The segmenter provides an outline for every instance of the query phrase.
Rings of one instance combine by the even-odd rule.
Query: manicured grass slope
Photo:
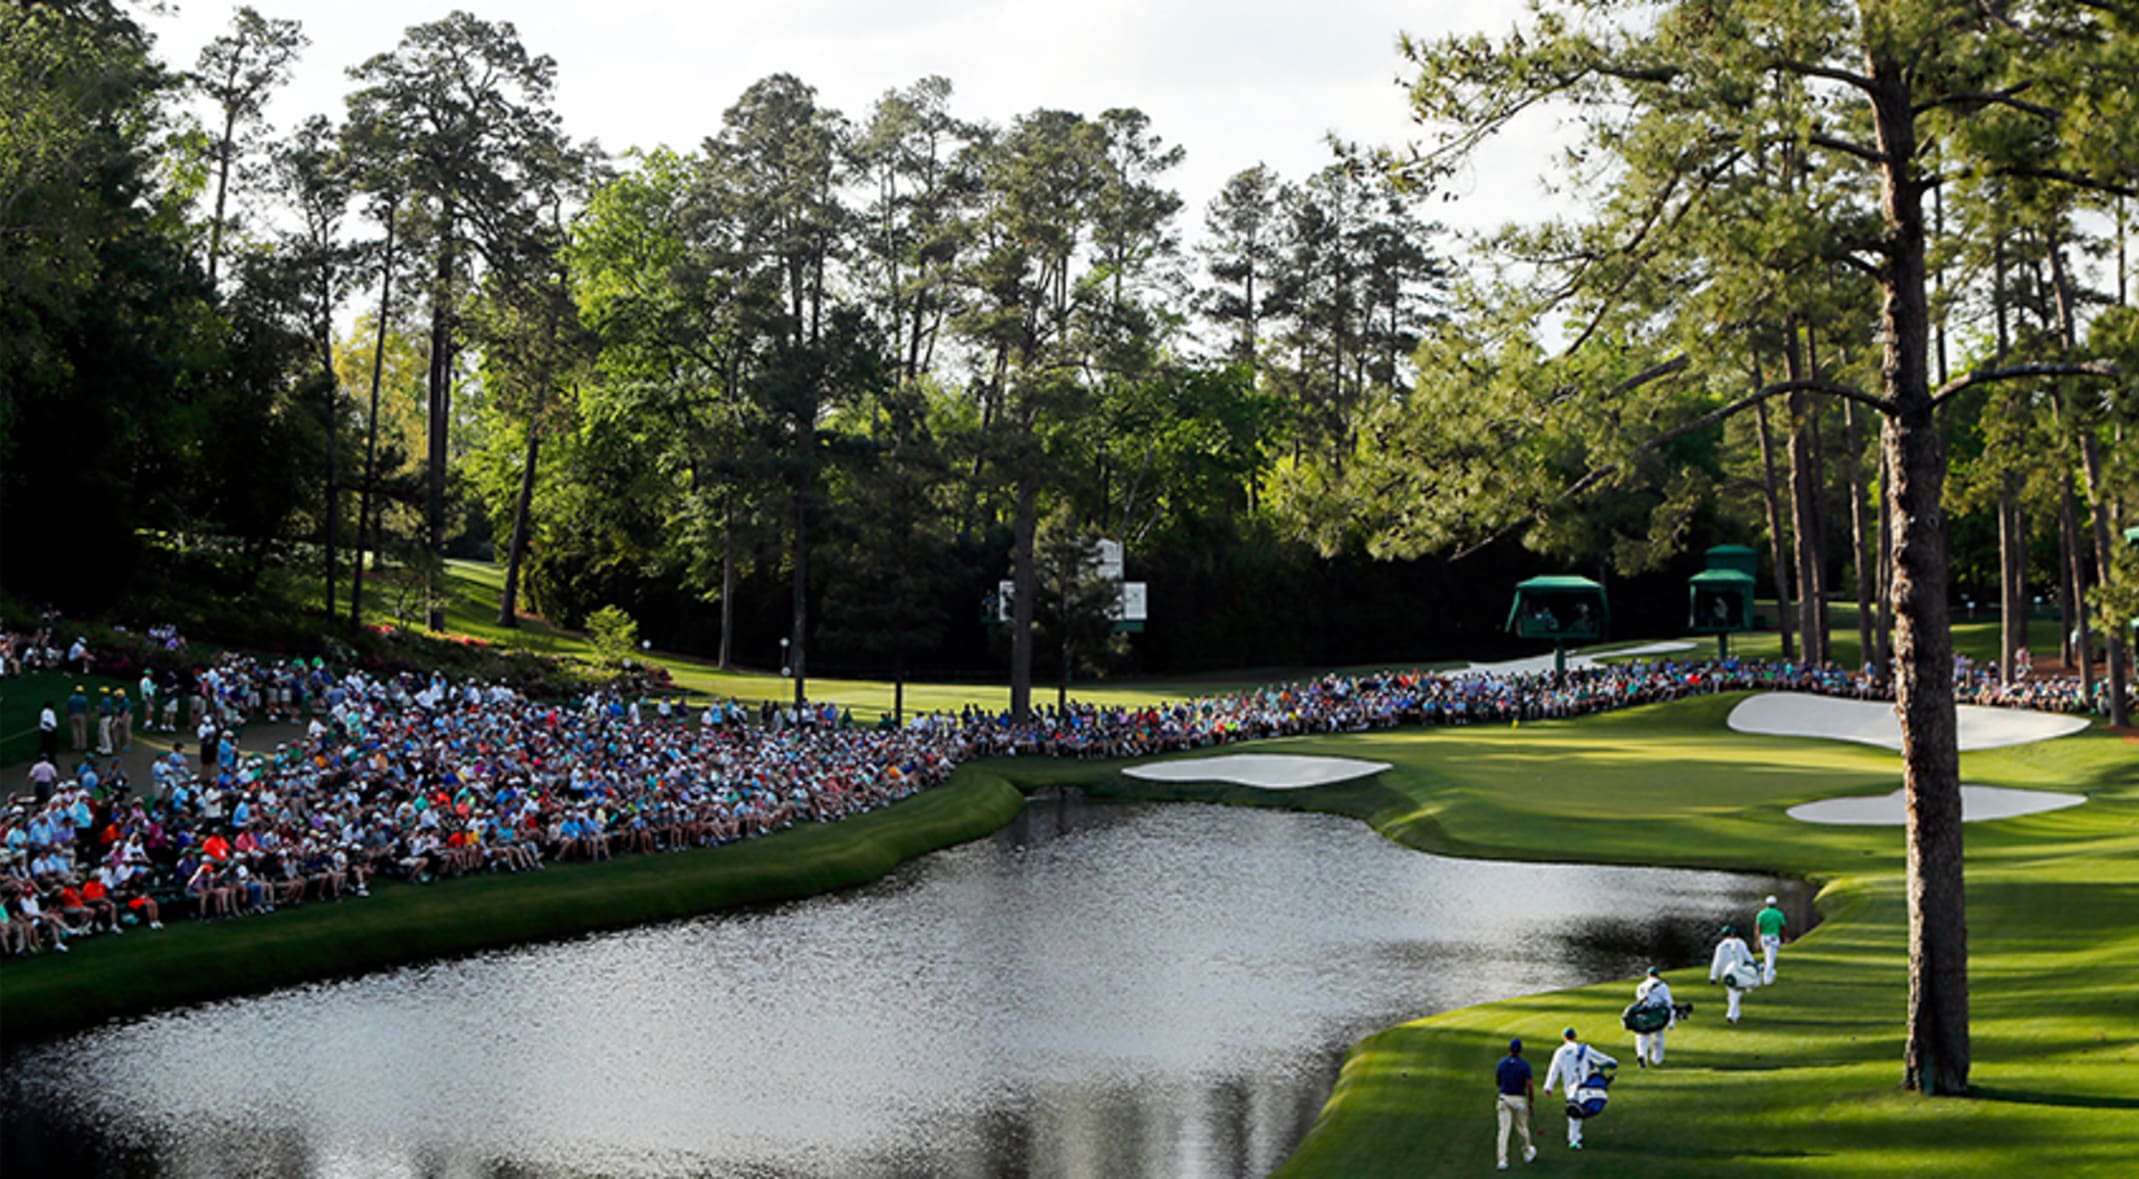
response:
[[[871,881],[918,855],[990,834],[1008,822],[1023,805],[1021,794],[981,766],[962,768],[956,781],[885,809],[830,825],[806,825],[777,835],[715,849],[624,857],[599,865],[558,865],[533,875],[480,877],[428,886],[384,885],[369,898],[338,904],[316,902],[269,916],[208,925],[174,920],[165,931],[83,939],[68,956],[46,954],[0,967],[0,1041],[10,1048],[124,1015],[484,949],[677,918],[729,907],[808,896]]]
[[[94,704],[101,688],[107,687],[136,693],[136,683],[108,677],[88,676],[58,671],[42,671],[0,680],[0,766],[31,763],[36,753],[38,716],[45,702],[51,701],[60,720],[58,744],[61,768],[70,770],[80,757],[71,753],[71,735],[65,705],[75,686],[83,686],[92,703],[89,724],[90,739],[94,741],[96,722]],[[19,778],[0,787],[0,793],[11,793],[21,786]]]
[[[1618,1019],[1634,980],[1471,1007],[1380,1033],[1357,1045],[1317,1126],[1279,1174],[1354,1177],[1480,1173],[1493,1167],[1490,1071],[1512,1034],[1526,1039],[1541,1070],[1560,1028],[1571,1023],[1627,1063],[1608,1115],[1592,1127],[1582,1156],[1564,1150],[1557,1102],[1539,1101],[1540,1173],[1713,1179],[1726,1166],[1744,1174],[1821,1176],[2002,1175],[2039,1163],[2058,1175],[2139,1175],[2139,865],[2139,746],[2098,729],[2067,740],[1965,756],[1962,776],[1971,783],[2082,790],[2092,799],[2082,808],[1968,827],[1975,1100],[1932,1102],[1899,1090],[1907,953],[1901,830],[1804,826],[1782,814],[1789,804],[1839,793],[1885,793],[1899,783],[1897,757],[1844,743],[1735,735],[1723,726],[1734,695],[1565,722],[1292,741],[1268,748],[1384,759],[1397,767],[1376,781],[1256,800],[1359,815],[1398,841],[1433,851],[1500,858],[1661,864],[1772,871],[1822,881],[1823,927],[1783,952],[1781,985],[1752,995],[1739,1029],[1722,1023],[1722,992],[1707,985],[1705,963],[1666,971],[1678,997],[1701,1008],[1671,1039],[1666,1069],[1638,1071]],[[1253,792],[1198,786],[1196,796],[1241,801]],[[1122,782],[1114,791],[1154,796],[1164,789]]]

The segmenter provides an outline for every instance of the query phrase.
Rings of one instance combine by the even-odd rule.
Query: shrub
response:
[[[613,605],[607,605],[591,613],[585,620],[584,628],[590,639],[606,660],[620,663],[632,658],[638,650],[638,628],[636,623],[625,611]]]

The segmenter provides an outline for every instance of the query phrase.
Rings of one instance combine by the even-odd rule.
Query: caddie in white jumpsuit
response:
[[[1676,1018],[1671,991],[1660,975],[1658,968],[1651,966],[1636,990],[1636,1003],[1642,1006],[1659,1006],[1670,1012],[1669,1019],[1663,1028],[1647,1033],[1636,1033],[1637,1061],[1641,1067],[1660,1066],[1664,1059],[1666,1030],[1675,1025]]]
[[[1616,1066],[1616,1060],[1579,1041],[1574,1028],[1570,1027],[1563,1031],[1563,1042],[1554,1053],[1544,1084],[1544,1094],[1549,1097],[1557,1083],[1564,1089],[1565,1097],[1571,1101],[1578,1090],[1585,1086],[1593,1073],[1607,1066]],[[1569,1117],[1567,1121],[1568,1148],[1578,1150],[1582,1148],[1582,1119]]]
[[[1739,1021],[1743,991],[1740,986],[1732,985],[1734,980],[1759,980],[1758,966],[1748,946],[1731,925],[1724,925],[1721,931],[1722,936],[1714,951],[1710,975],[1710,982],[1723,981],[1727,992],[1727,1021],[1733,1025]]]

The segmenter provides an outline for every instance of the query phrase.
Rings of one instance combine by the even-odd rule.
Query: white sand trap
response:
[[[1678,653],[1695,649],[1696,643],[1684,641],[1662,641],[1599,652],[1594,655],[1574,653],[1568,654],[1566,665],[1569,670],[1596,666],[1600,658],[1615,658],[1645,655]],[[1554,665],[1554,655],[1548,654],[1520,659],[1490,663],[1471,663],[1468,668],[1451,674],[1458,677],[1480,675],[1500,676],[1531,675],[1552,672]]]
[[[2088,801],[2084,796],[2055,792],[1962,785],[1963,823],[2016,817],[2072,807]],[[1900,826],[1906,823],[1905,789],[1882,796],[1835,798],[1798,805],[1786,811],[1790,817],[1808,823],[1828,825],[1861,825]]]
[[[1745,699],[1731,712],[1727,722],[1732,730],[1754,734],[1815,737],[1853,741],[1898,750],[1902,748],[1899,721],[1891,702],[1853,700],[1794,693],[1765,693]],[[2027,710],[1963,705],[1958,706],[1958,748],[1967,751],[2029,743],[2068,735],[2086,729],[2090,722],[2082,717]]]
[[[1278,790],[1307,788],[1369,777],[1392,768],[1390,764],[1346,758],[1258,754],[1242,754],[1151,763],[1126,768],[1123,773],[1142,780],[1170,782],[1221,782]]]

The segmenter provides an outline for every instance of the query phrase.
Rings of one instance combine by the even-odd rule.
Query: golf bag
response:
[[[1689,1019],[1694,1010],[1693,1003],[1649,1004],[1638,1001],[1626,1008],[1622,1016],[1622,1024],[1627,1030],[1640,1034],[1652,1033],[1668,1027],[1674,1020],[1682,1022]]]
[[[1749,991],[1762,985],[1762,977],[1761,968],[1754,962],[1740,962],[1727,967],[1723,973],[1722,980],[1726,987],[1742,991]]]
[[[1577,1088],[1569,1092],[1566,1104],[1566,1116],[1572,1119],[1585,1120],[1599,1116],[1605,1110],[1609,1097],[1608,1090],[1614,1078],[1612,1071],[1608,1068],[1595,1071]]]
[[[1640,1034],[1654,1033],[1667,1027],[1671,1023],[1672,1013],[1670,1005],[1659,1003],[1649,1003],[1638,1000],[1626,1008],[1622,1015],[1622,1024],[1627,1030]]]

